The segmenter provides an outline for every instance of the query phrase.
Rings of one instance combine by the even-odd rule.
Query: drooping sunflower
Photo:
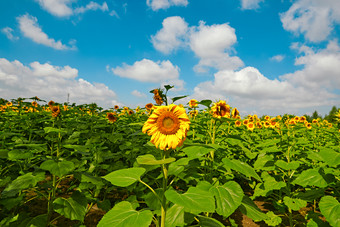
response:
[[[190,125],[190,121],[185,111],[185,109],[174,104],[170,104],[169,106],[160,106],[156,108],[145,123],[142,130],[144,134],[145,133],[151,136],[151,142],[158,148],[162,150],[174,149],[177,147],[182,145],[186,137],[186,135]]]
[[[230,116],[230,106],[224,101],[222,100],[213,104],[215,105],[211,108],[212,114],[213,117],[218,118],[224,117],[229,118]]]
[[[149,111],[152,109],[154,105],[151,103],[149,103],[145,105],[145,108]]]
[[[52,117],[56,118],[57,117],[60,115],[60,109],[59,105],[57,106],[51,106],[50,108],[52,113]]]
[[[48,107],[49,105],[50,107],[54,105],[56,103],[52,100],[51,99],[48,103]]]
[[[109,121],[109,122],[113,123],[117,121],[117,116],[116,118],[115,113],[111,112],[108,112],[107,114],[107,118]]]
[[[237,108],[233,108],[232,113],[231,114],[232,118],[237,118],[239,116],[239,112]]]
[[[199,106],[198,105],[198,104],[197,100],[193,99],[192,98],[189,102],[189,107],[192,108]]]

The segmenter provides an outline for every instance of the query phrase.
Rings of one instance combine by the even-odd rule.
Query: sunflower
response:
[[[193,99],[192,98],[189,102],[189,106],[190,108],[194,108],[198,106],[198,104],[197,100]]]
[[[305,123],[305,127],[308,129],[311,129],[312,127],[311,123],[307,123],[309,122]]]
[[[189,129],[190,122],[184,108],[178,106],[174,104],[170,104],[169,106],[160,106],[156,108],[145,123],[142,130],[144,134],[145,133],[151,136],[151,141],[156,147],[162,150],[174,149],[177,147],[182,145],[186,137],[187,132]]]
[[[36,101],[32,101],[34,102],[31,102],[31,105],[34,107],[38,107],[38,103]]]
[[[229,118],[230,116],[230,106],[226,104],[226,102],[222,100],[220,101],[214,104],[214,105],[211,109],[213,117],[218,118],[225,117]]]
[[[235,122],[235,126],[238,127],[239,127],[243,124],[242,123],[240,120],[236,120]]]
[[[115,110],[118,110],[119,108],[118,104],[117,106],[116,104],[114,107]]]
[[[145,108],[149,111],[155,106],[151,103],[149,103],[145,105]]]
[[[115,113],[109,112],[107,114],[107,118],[109,121],[109,122],[113,123],[117,121],[117,116],[116,118]]]
[[[58,106],[51,106],[50,108],[52,113],[52,117],[56,118],[57,117],[60,115],[60,107]]]
[[[237,108],[233,108],[233,109],[231,114],[232,118],[237,118],[239,115],[239,110],[238,112]]]
[[[50,107],[54,105],[55,103],[55,102],[51,100],[48,102],[48,106],[50,106]]]
[[[129,110],[128,113],[128,115],[130,115],[134,114],[134,111],[133,110]]]
[[[8,102],[7,101],[6,106],[11,107],[9,106],[13,106],[13,103],[12,102]]]
[[[253,131],[255,128],[255,124],[252,122],[250,122],[246,125],[248,130]]]

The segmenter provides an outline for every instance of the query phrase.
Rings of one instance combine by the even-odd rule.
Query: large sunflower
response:
[[[226,117],[229,118],[230,116],[230,107],[225,101],[221,100],[221,101],[213,104],[215,105],[211,108],[212,114],[212,116],[216,118]]]
[[[184,141],[186,137],[187,132],[189,129],[190,122],[184,108],[179,106],[172,104],[168,106],[160,106],[156,108],[145,123],[142,130],[144,134],[145,133],[151,136],[151,142],[158,148],[162,150],[174,149],[179,146],[181,146]]]

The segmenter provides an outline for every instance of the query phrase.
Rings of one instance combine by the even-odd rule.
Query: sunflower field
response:
[[[155,105],[150,103],[141,108],[134,109],[116,106],[106,111],[94,104],[84,105],[70,105],[44,101],[36,97],[32,98],[0,101],[0,226],[102,226],[142,227],[155,226],[159,227],[192,226],[340,226],[340,123],[317,119],[310,122],[303,116],[261,116],[251,115],[241,118],[237,109],[231,107],[224,101],[192,100],[186,105],[175,105],[176,101],[184,97],[175,97],[169,105],[166,93],[170,87],[166,87],[166,92],[160,89],[153,90]],[[335,116],[339,120],[340,112]]]

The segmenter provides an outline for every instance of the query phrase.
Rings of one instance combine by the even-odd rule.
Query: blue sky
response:
[[[334,106],[340,107],[340,45],[338,40],[340,33],[340,0],[275,0],[112,0],[101,1],[76,0],[1,0],[0,8],[0,97],[7,99],[37,96],[48,101],[66,102],[69,93],[70,102],[79,104],[95,102],[106,109],[116,104],[131,107],[142,106],[153,101],[149,91],[165,84],[176,85],[168,95],[172,97],[189,95],[177,103],[187,103],[192,97],[198,100],[209,99],[214,101],[225,100],[233,107],[237,107],[242,114],[274,115],[288,113],[300,115],[310,114],[315,110],[324,115]]]

